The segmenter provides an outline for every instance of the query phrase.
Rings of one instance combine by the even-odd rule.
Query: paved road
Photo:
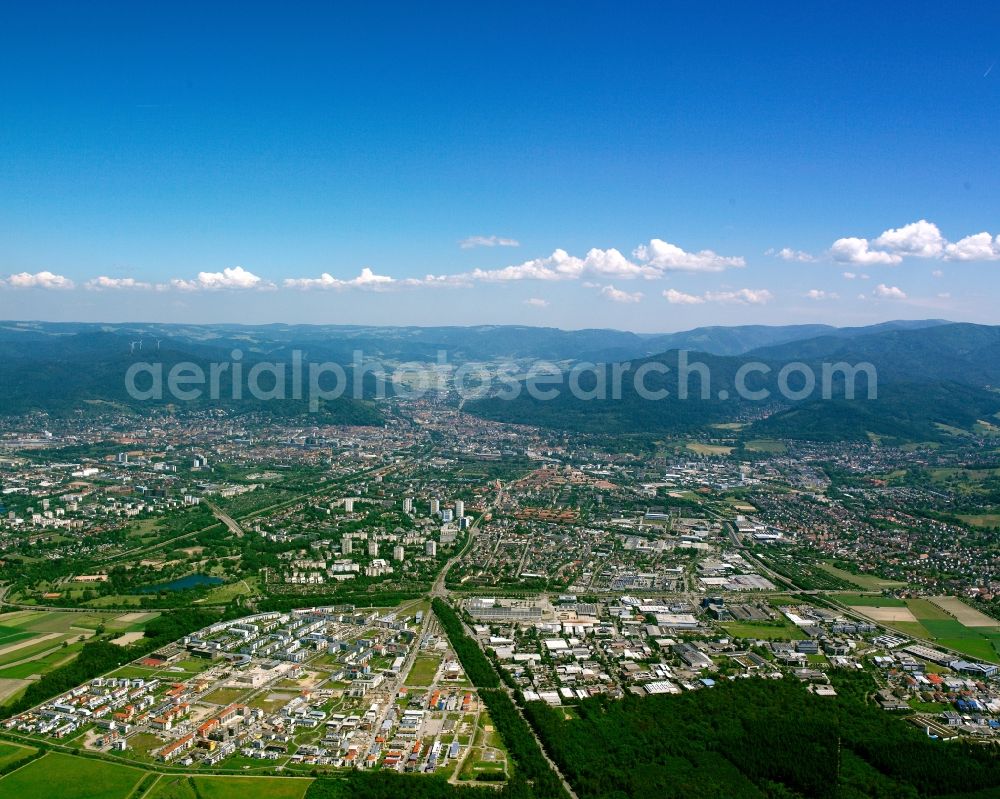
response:
[[[217,519],[226,525],[231,532],[239,538],[243,537],[244,531],[238,523],[233,518],[223,511],[217,506],[211,503],[206,503],[209,508]]]

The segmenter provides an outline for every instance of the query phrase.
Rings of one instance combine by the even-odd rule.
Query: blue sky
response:
[[[522,323],[664,331],[705,324],[822,321],[853,324],[892,318],[944,317],[994,323],[1000,266],[1000,39],[1000,8],[990,3],[852,3],[503,3],[274,4],[260,9],[236,4],[33,4],[7,10],[0,38],[0,318],[100,320],[366,322],[412,324]]]

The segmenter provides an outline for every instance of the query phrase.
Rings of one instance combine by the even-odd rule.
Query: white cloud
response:
[[[100,276],[88,281],[83,287],[90,290],[120,290],[124,289],[145,290],[154,289],[153,285],[147,282],[138,281],[131,277],[123,278],[115,278],[104,276]]]
[[[671,271],[716,272],[732,267],[741,267],[746,264],[742,257],[721,256],[710,250],[688,252],[677,246],[659,239],[653,240],[634,249],[632,261],[616,248],[602,249],[593,247],[582,257],[573,256],[563,249],[556,249],[551,255],[496,269],[478,269],[453,277],[485,282],[529,280],[557,281],[596,278],[633,279],[637,278],[656,279]]]
[[[191,281],[180,279],[174,279],[170,281],[170,287],[185,291],[236,289],[258,289],[273,288],[273,284],[246,270],[240,266],[226,268],[221,272],[199,272],[196,278]]]
[[[510,238],[491,235],[489,236],[471,236],[459,242],[459,246],[463,249],[470,249],[478,247],[516,247],[520,246],[520,241]]]
[[[533,259],[522,263],[492,270],[475,269],[469,275],[474,279],[488,282],[511,281],[528,279],[549,280],[577,279],[582,272],[582,260],[569,255],[565,250],[557,249],[549,257]]]
[[[817,259],[812,255],[804,251],[791,249],[791,248],[785,247],[777,250],[773,248],[766,250],[764,255],[771,255],[786,261],[791,261],[807,263],[808,262],[813,262]]]
[[[773,297],[772,293],[765,289],[755,289],[744,288],[733,291],[711,292],[705,292],[705,298],[711,302],[731,303],[760,305],[769,302]]]
[[[647,244],[638,246],[632,253],[637,260],[647,263],[651,266],[663,271],[717,272],[733,267],[745,267],[745,258],[738,256],[722,256],[709,249],[693,252],[688,252],[673,244],[654,238]]]
[[[931,274],[932,276],[936,278],[940,278],[944,276],[944,272],[941,270],[933,270]]]
[[[0,280],[0,284],[13,288],[69,289],[75,288],[73,281],[64,276],[55,274],[50,271],[41,271],[36,273],[23,272],[10,275],[5,282]]]
[[[806,297],[813,300],[834,300],[839,298],[838,294],[834,292],[830,292],[819,289],[811,289],[806,292]]]
[[[743,288],[737,290],[716,292],[708,291],[701,295],[688,294],[672,289],[661,292],[670,304],[700,304],[709,302],[762,305],[773,299],[773,294],[765,289],[755,289]]]
[[[398,278],[378,274],[366,266],[356,278],[344,279],[324,272],[317,277],[286,278],[281,283],[286,289],[354,289],[374,291],[402,288],[433,287],[468,287],[478,282],[493,283],[528,280],[551,281],[586,280],[585,285],[601,290],[604,295],[616,301],[637,302],[641,292],[624,292],[604,285],[610,280],[656,279],[671,271],[716,272],[745,266],[745,260],[738,256],[723,256],[707,249],[690,253],[674,244],[655,238],[635,248],[632,259],[615,248],[592,248],[581,258],[559,248],[550,255],[495,269],[477,269],[455,274],[427,275],[422,278]],[[276,288],[275,284],[237,265],[218,272],[199,272],[194,279],[175,278],[166,283],[148,283],[132,278],[115,278],[102,275],[85,282],[84,287],[91,290],[175,290],[187,292],[222,290],[271,290]],[[27,273],[12,275],[0,285],[11,287],[74,288],[72,280],[49,272],[40,272],[34,275]],[[520,246],[514,239],[492,235],[470,237],[460,242],[462,248]]]
[[[929,258],[938,257],[943,252],[946,242],[937,225],[922,219],[895,229],[890,229],[885,231],[871,243],[877,249],[914,257]]]
[[[531,298],[524,300],[523,304],[531,306],[537,308],[545,308],[549,306],[549,301],[539,298]]]
[[[845,279],[852,280],[858,277],[856,273],[848,271],[841,273]]]
[[[601,295],[614,302],[621,303],[636,303],[640,302],[643,296],[642,292],[636,292],[632,293],[615,288],[613,285],[608,285],[601,288]]]
[[[889,265],[899,264],[902,260],[902,256],[893,253],[871,250],[867,239],[854,237],[837,239],[831,247],[830,252],[835,261],[864,265],[880,264]]]
[[[888,286],[885,284],[880,283],[873,291],[873,295],[882,298],[897,300],[903,300],[907,298],[907,294],[902,290],[895,286]]]
[[[946,260],[963,261],[984,261],[1000,259],[1000,236],[993,238],[989,232],[984,232],[964,237],[956,242],[947,244],[945,248],[945,256]]]
[[[687,294],[671,288],[661,292],[669,304],[701,304],[705,302],[704,298],[691,294]]]
[[[395,278],[391,276],[378,274],[368,267],[364,267],[356,277],[348,279],[337,278],[326,272],[315,278],[288,278],[283,281],[283,287],[288,289],[311,290],[344,290],[383,291],[404,288],[435,287],[455,287],[472,285],[468,275],[461,274],[451,275],[427,275],[422,278]]]
[[[485,282],[499,282],[525,280],[559,281],[579,279],[584,276],[621,278],[628,279],[640,277],[653,278],[661,276],[661,270],[629,261],[621,252],[613,248],[605,250],[593,248],[582,258],[573,256],[563,249],[557,249],[548,257],[529,260],[519,264],[491,270],[476,269],[459,277]]]
[[[830,253],[835,260],[848,263],[876,265],[896,265],[906,257],[955,261],[1000,261],[1000,237],[986,232],[969,235],[955,242],[948,242],[936,224],[922,219],[897,228],[887,230],[871,241],[865,238],[851,237],[838,239],[831,247]]]
[[[346,280],[334,277],[327,273],[323,273],[317,278],[291,278],[284,280],[284,287],[306,290],[316,289],[325,290],[340,290],[354,288],[364,290],[376,291],[385,289],[403,282],[389,276],[375,274],[371,268],[365,266],[358,276]]]

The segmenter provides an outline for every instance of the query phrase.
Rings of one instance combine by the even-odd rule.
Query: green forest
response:
[[[673,696],[627,697],[617,702],[595,697],[574,708],[577,718],[567,718],[564,711],[538,702],[527,703],[525,711],[546,747],[581,799],[672,799],[764,799],[834,799],[946,797],[968,799],[1000,795],[1000,757],[993,747],[932,740],[917,728],[865,701],[874,685],[866,674],[840,675],[834,681],[839,697],[818,697],[797,681],[748,679],[722,683],[710,689]]]

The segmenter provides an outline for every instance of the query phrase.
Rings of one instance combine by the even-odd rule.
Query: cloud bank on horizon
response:
[[[722,255],[712,249],[688,250],[657,237],[633,248],[628,255],[616,248],[592,248],[578,257],[559,247],[550,254],[495,268],[477,268],[459,272],[403,277],[381,274],[366,265],[354,276],[339,277],[327,272],[314,276],[269,279],[241,266],[226,267],[218,271],[200,271],[193,278],[177,277],[158,282],[102,275],[80,281],[47,270],[14,273],[0,280],[0,288],[8,290],[115,292],[175,292],[183,294],[202,292],[292,291],[304,292],[335,291],[389,292],[437,288],[466,289],[478,285],[579,283],[611,303],[630,305],[642,302],[648,294],[614,285],[623,281],[661,282],[680,274],[717,283],[692,292],[671,286],[656,292],[671,306],[694,306],[714,303],[753,306],[768,305],[782,293],[780,287],[732,286],[716,277],[733,270],[752,273],[745,255]],[[817,278],[833,273],[823,267],[895,268],[907,262],[991,262],[1000,260],[1000,236],[983,231],[950,241],[934,223],[923,219],[896,228],[888,228],[875,237],[847,236],[835,239],[826,251],[813,253],[784,246],[764,253],[788,264],[788,268],[808,271]],[[882,281],[869,293],[857,294],[857,299],[908,301],[912,297],[903,287]],[[515,239],[493,236],[472,236],[460,242],[461,249],[520,246]],[[835,289],[816,287],[795,295],[813,301],[837,302],[842,297]],[[532,297],[523,303],[540,309],[550,306],[549,298]],[[849,280],[870,278],[864,273],[841,271],[839,277]],[[937,293],[937,299],[950,298],[950,293]],[[941,277],[944,273],[938,268],[931,275]]]

